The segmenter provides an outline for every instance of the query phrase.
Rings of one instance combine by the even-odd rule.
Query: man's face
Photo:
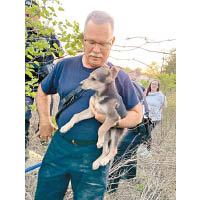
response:
[[[132,80],[136,81],[137,79],[137,75],[135,71],[134,71],[129,74]]]
[[[37,22],[40,18],[40,14],[39,16],[40,11],[39,6],[34,3],[34,2],[28,0],[26,1],[25,2],[25,6],[26,4],[25,11],[25,17],[28,18],[32,18],[34,22]]]
[[[29,12],[25,11],[25,17],[30,18],[32,18],[34,22],[36,22],[40,19],[40,15],[37,15],[33,16],[27,13]]]
[[[93,68],[101,66],[106,62],[109,56],[110,52],[110,50],[114,42],[115,38],[113,37],[113,33],[111,25],[109,23],[101,24],[96,24],[94,23],[90,20],[87,25],[85,31],[83,40],[84,50],[84,60],[87,68],[88,67]]]

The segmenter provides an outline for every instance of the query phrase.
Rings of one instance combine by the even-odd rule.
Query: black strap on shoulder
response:
[[[61,104],[60,108],[57,113],[55,117],[57,123],[57,121],[61,113],[62,112],[68,107],[76,100],[81,97],[85,90],[82,89],[81,85],[80,85],[75,89],[73,90],[66,96],[61,100]]]
[[[142,88],[138,85],[139,84],[134,81],[132,81],[133,84],[140,95],[142,99],[142,101],[141,101],[145,108],[145,113],[144,114],[148,116],[149,112],[148,103],[147,105],[146,99],[143,93]]]
[[[81,85],[80,85],[75,89],[73,90],[66,96],[61,100],[61,104],[60,108],[57,113],[55,117],[57,123],[57,121],[61,113],[62,112],[77,99],[81,97],[81,96],[84,92],[85,90],[82,89]],[[112,63],[108,62],[106,63],[110,68],[112,65]]]

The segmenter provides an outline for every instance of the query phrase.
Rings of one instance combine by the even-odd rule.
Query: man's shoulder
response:
[[[124,71],[120,69],[116,78],[116,81],[115,81],[117,88],[121,91],[133,92],[134,88],[129,77]]]
[[[142,88],[143,92],[145,91],[145,87],[139,82],[138,83],[141,88]]]
[[[132,80],[133,85],[135,85],[139,87],[143,92],[145,91],[145,87],[139,82]]]
[[[72,64],[76,62],[79,62],[82,56],[80,54],[79,56],[67,57],[64,58],[59,61],[58,62],[57,64],[61,66],[63,66],[67,64],[67,65]]]
[[[129,74],[127,74],[121,69],[120,68],[117,76],[118,77],[123,80],[126,80],[127,78],[130,79],[128,75]]]

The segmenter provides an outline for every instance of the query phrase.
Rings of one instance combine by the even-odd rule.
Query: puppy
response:
[[[89,108],[79,113],[74,115],[70,121],[60,129],[61,134],[62,133],[66,132],[70,129],[77,123],[83,120],[88,119],[94,117],[93,113],[91,111],[91,105],[101,113],[105,115],[105,120],[98,130],[98,135],[97,148],[101,148],[103,145],[103,150],[101,155],[98,159],[94,161],[92,167],[94,171],[100,167],[98,166],[103,166],[107,164],[111,160],[112,160],[117,153],[117,148],[119,141],[121,137],[126,130],[122,128],[115,128],[113,127],[120,118],[124,118],[126,115],[126,109],[124,105],[121,97],[118,93],[115,84],[115,79],[118,73],[118,69],[114,65],[111,69],[106,65],[103,66],[98,68],[91,73],[89,77],[81,82],[82,86],[81,87],[85,90],[91,89],[96,91],[94,95],[90,99]]]

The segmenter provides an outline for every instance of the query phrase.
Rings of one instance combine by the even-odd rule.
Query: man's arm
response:
[[[52,137],[53,130],[55,130],[57,129],[53,124],[51,121],[50,112],[50,105],[51,99],[50,95],[45,94],[42,89],[41,86],[42,85],[39,85],[38,90],[36,96],[36,100],[37,108],[39,116],[39,131],[37,135],[35,136],[40,136],[41,140],[45,140],[46,141],[51,137]]]
[[[118,120],[117,124],[119,128],[129,128],[133,127],[142,122],[143,115],[142,112],[142,107],[141,103],[139,103],[136,105],[131,109],[127,111],[127,114],[125,118]]]

